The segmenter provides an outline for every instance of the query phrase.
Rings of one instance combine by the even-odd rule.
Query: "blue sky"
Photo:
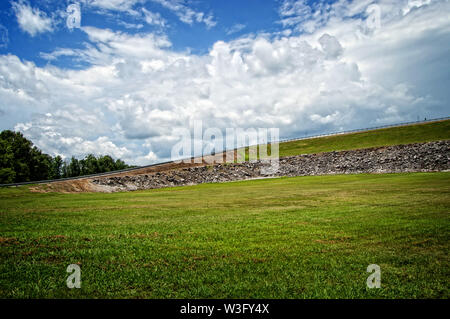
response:
[[[80,157],[89,153],[114,155],[134,164],[146,164],[169,159],[171,149],[180,139],[179,131],[184,128],[191,129],[195,120],[202,120],[205,129],[278,127],[282,138],[401,122],[449,115],[450,59],[450,3],[446,0],[341,0],[329,1],[283,0],[271,1],[251,0],[211,1],[165,0],[6,0],[0,2],[0,129],[18,129],[48,154]],[[67,26],[69,4],[80,9],[81,24],[71,29]]]
[[[248,33],[275,32],[283,29],[279,22],[278,9],[279,3],[275,1],[263,1],[253,0],[243,1],[235,0],[223,1],[219,0],[201,1],[183,1],[190,9],[212,16],[212,26],[208,26],[201,22],[188,23],[181,21],[175,12],[156,2],[149,1],[136,3],[133,8],[139,15],[134,14],[118,8],[107,10],[100,5],[96,6],[94,1],[56,1],[34,0],[21,2],[33,8],[37,8],[48,17],[55,16],[53,31],[40,33],[34,36],[20,29],[12,3],[22,3],[18,1],[1,1],[0,6],[0,22],[8,31],[9,41],[8,46],[0,47],[0,54],[14,54],[24,59],[35,62],[39,66],[43,66],[49,62],[40,56],[40,52],[49,52],[61,47],[75,48],[82,49],[84,43],[89,40],[87,34],[79,29],[70,30],[66,25],[65,10],[70,3],[80,3],[82,25],[100,28],[106,28],[116,31],[130,33],[140,33],[157,32],[167,34],[175,51],[187,51],[198,54],[205,54],[218,39],[227,41]],[[159,14],[165,21],[165,26],[150,24],[145,21],[145,14],[143,9]],[[61,61],[51,61],[51,63],[64,68],[79,68],[77,64],[67,60]]]

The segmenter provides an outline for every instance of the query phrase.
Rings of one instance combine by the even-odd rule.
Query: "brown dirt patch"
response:
[[[10,245],[19,243],[17,239],[17,238],[0,237],[0,245],[3,246],[8,246]]]
[[[111,192],[110,188],[92,183],[92,180],[98,177],[88,177],[74,180],[60,181],[37,185],[29,188],[30,192],[46,193],[50,192],[69,193],[92,192]],[[112,173],[104,176],[113,177],[130,176],[150,174],[174,170],[179,170],[187,168],[205,166],[210,165],[215,162],[225,161],[226,157],[226,153],[218,153],[217,155],[201,157],[201,162],[199,162],[198,158],[194,159],[189,162],[171,163],[167,163],[120,173]],[[236,159],[236,153],[233,154],[229,153]]]

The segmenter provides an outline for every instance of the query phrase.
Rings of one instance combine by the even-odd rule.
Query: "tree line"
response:
[[[13,183],[72,177],[80,176],[119,170],[132,167],[120,159],[115,160],[109,155],[97,156],[90,154],[83,159],[78,159],[72,156],[70,160],[63,160],[61,156],[57,156],[53,157],[44,153],[39,149],[29,140],[24,137],[22,133],[5,130],[0,133],[0,183]]]

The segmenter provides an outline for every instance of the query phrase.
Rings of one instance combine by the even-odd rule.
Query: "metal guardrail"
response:
[[[169,161],[163,162],[120,170],[101,173],[79,176],[75,177],[71,177],[49,180],[33,181],[16,183],[4,184],[0,184],[0,187],[9,187],[25,185],[36,184],[41,184],[54,182],[58,182],[70,180],[76,180],[88,178],[105,176],[109,175],[113,175],[125,172],[143,169],[176,162],[188,160],[187,159],[180,159],[176,161]],[[315,135],[312,135],[299,138],[281,139],[277,142],[281,143],[322,137],[328,136],[332,136],[351,133],[375,130],[386,128],[404,126],[416,124],[440,121],[450,119],[450,117],[444,117],[440,118],[437,118],[426,120],[399,123],[380,126],[367,128],[349,130]],[[216,154],[210,154],[206,155],[203,155],[203,157],[208,156],[218,155]],[[197,157],[190,157],[191,161]],[[221,153],[228,152],[226,150]]]

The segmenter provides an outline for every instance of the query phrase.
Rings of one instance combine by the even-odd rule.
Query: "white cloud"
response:
[[[427,117],[448,115],[448,52],[450,44],[450,22],[446,14],[450,9],[449,2],[434,2],[414,8],[403,14],[404,2],[396,6],[390,1],[378,1],[382,12],[381,29],[366,31],[364,18],[347,18],[351,14],[365,12],[367,3],[345,7],[343,0],[330,7],[319,7],[311,12],[328,12],[316,21],[308,33],[246,36],[230,42],[217,41],[206,55],[175,52],[166,36],[154,34],[131,34],[90,27],[83,28],[91,42],[83,49],[59,49],[44,56],[52,60],[64,55],[90,62],[91,66],[83,70],[65,70],[50,66],[40,67],[11,55],[0,57],[0,108],[4,114],[0,119],[3,123],[12,123],[46,151],[54,154],[81,155],[87,152],[109,153],[135,164],[144,164],[169,158],[171,148],[178,140],[177,129],[181,127],[191,128],[193,119],[203,119],[204,128],[217,127],[222,130],[228,127],[280,127],[282,137],[294,136],[389,123]],[[295,17],[300,9],[293,4],[284,8],[284,17]]]
[[[279,13],[281,18],[280,22],[283,26],[288,27],[296,26],[300,29],[306,28],[305,22],[313,18],[312,13],[312,8],[307,4],[305,0],[284,0],[281,5],[279,9]]]
[[[0,48],[6,48],[8,46],[9,40],[8,31],[4,26],[0,24]]]
[[[297,16],[304,16],[302,17],[307,18],[309,17],[311,13],[311,9],[307,4],[305,0],[284,0],[281,5],[279,9],[279,12],[282,17]]]
[[[402,11],[404,15],[408,13],[413,9],[415,8],[419,8],[424,5],[427,5],[431,3],[431,0],[410,0],[403,9]]]
[[[150,33],[146,34],[139,34],[131,35],[121,32],[117,32],[107,29],[101,29],[93,27],[82,27],[81,29],[87,34],[91,43],[86,45],[86,49],[69,49],[61,48],[49,53],[41,53],[41,57],[50,60],[60,56],[74,56],[76,59],[98,65],[111,65],[115,62],[121,62],[126,64],[125,60],[130,61],[134,59],[144,59],[164,56],[167,54],[163,49],[171,47],[171,43],[165,35],[158,35]]]
[[[76,50],[75,50],[67,48],[59,48],[54,51],[50,53],[45,53],[41,52],[40,55],[42,58],[50,61],[55,60],[62,56],[76,56],[80,54],[76,52],[78,51]]]
[[[148,10],[145,6],[146,3],[151,2],[157,3],[166,9],[172,12],[184,23],[191,25],[195,23],[203,23],[208,29],[213,27],[217,24],[212,13],[206,13],[196,10],[184,0],[78,0],[85,6],[93,8],[97,8],[99,13],[109,14],[110,11],[114,11],[125,12],[132,16],[136,19],[140,19],[151,25],[162,27],[168,26],[167,20],[162,17],[160,13]],[[129,23],[122,21],[117,22],[127,28],[141,28],[141,24]]]
[[[118,24],[123,26],[128,29],[141,29],[145,26],[142,24],[128,23],[123,21],[119,21]]]
[[[326,124],[334,122],[338,119],[339,119],[340,114],[339,111],[334,112],[336,113],[325,115],[327,116],[323,116],[316,114],[312,114],[310,117],[310,118],[313,122],[317,122],[321,124]]]
[[[330,3],[326,1],[318,1],[310,4],[305,0],[282,0],[279,10],[280,22],[284,27],[288,27],[300,32],[312,33],[328,24],[340,23],[345,24],[349,18],[353,22],[360,22],[359,28],[367,29],[368,20],[363,21],[360,17],[367,18],[371,13],[369,9],[375,8],[381,14],[380,18],[386,23],[397,20],[411,11],[427,5],[433,4],[432,0],[398,0],[394,1],[388,0],[382,0],[378,1],[370,0],[340,0]],[[448,0],[435,0],[434,4],[441,2]]]
[[[338,40],[334,37],[329,35],[330,34],[325,33],[320,37],[318,41],[320,44],[326,56],[326,58],[335,58],[339,57],[342,53],[343,49],[341,45]]]
[[[247,27],[246,26],[246,25],[238,23],[236,24],[235,24],[231,27],[226,30],[226,34],[229,35],[239,32]]]
[[[147,155],[139,156],[133,158],[133,163],[134,161],[135,165],[148,165],[153,164],[159,162],[158,159],[158,157],[154,152],[150,151],[149,152]]]
[[[159,13],[155,13],[148,10],[144,8],[142,8],[142,9],[144,16],[145,21],[149,24],[158,26],[163,27],[166,25],[167,21],[163,18],[161,16]]]
[[[110,10],[117,11],[126,12],[131,15],[138,15],[139,13],[132,8],[138,3],[146,2],[142,0],[80,0],[83,4],[94,7],[99,8],[102,10]]]
[[[196,11],[186,4],[184,0],[150,0],[159,4],[167,9],[172,11],[182,22],[192,25],[194,22],[199,23],[203,23],[209,28],[213,27],[218,23],[214,19],[213,14],[206,14],[200,11]]]
[[[37,8],[32,8],[27,2],[23,1],[17,2],[12,2],[12,6],[15,12],[18,23],[22,31],[26,32],[32,36],[34,36],[39,33],[49,32],[53,32],[52,21],[45,13],[41,11]]]

